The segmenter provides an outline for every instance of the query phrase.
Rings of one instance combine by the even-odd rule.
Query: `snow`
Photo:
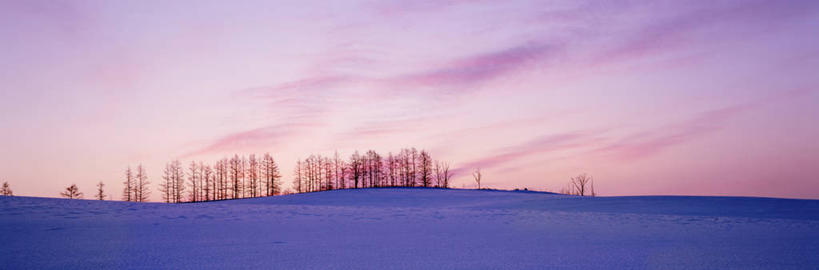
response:
[[[806,200],[736,197],[641,196],[635,197],[578,197],[535,192],[406,188],[343,190],[261,198],[190,204],[132,203],[123,202],[22,197],[0,197],[0,269],[109,269],[114,268],[173,269],[273,268],[278,269],[643,269],[803,269],[819,267],[819,200]]]

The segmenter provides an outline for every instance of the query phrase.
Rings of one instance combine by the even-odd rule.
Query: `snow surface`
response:
[[[189,204],[131,203],[123,202],[22,197],[0,197],[0,269],[100,269],[123,268],[161,269],[219,269],[230,268],[299,269],[815,269],[819,266],[819,200],[773,199],[769,198],[656,196],[590,198],[530,192],[390,188],[382,189],[343,190],[262,198]]]

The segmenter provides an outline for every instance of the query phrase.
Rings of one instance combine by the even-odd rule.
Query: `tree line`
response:
[[[373,150],[369,150],[363,153],[356,150],[348,159],[342,159],[337,152],[331,157],[324,157],[320,155],[312,155],[302,160],[297,161],[293,174],[293,190],[298,193],[352,188],[387,187],[411,187],[415,186],[448,188],[452,177],[448,162],[434,161],[426,150],[419,151],[415,148],[403,148],[397,154],[389,153],[385,157]]]
[[[349,158],[343,160],[336,151],[331,158],[315,154],[297,162],[293,171],[292,190],[284,191],[281,185],[282,176],[277,163],[268,152],[259,158],[254,154],[220,159],[213,166],[200,162],[191,161],[186,169],[178,159],[166,164],[159,189],[165,203],[196,202],[270,196],[285,194],[356,188],[385,187],[432,187],[449,188],[453,176],[449,163],[433,160],[428,151],[412,148],[403,148],[397,154],[389,153],[385,157],[372,149],[362,153],[356,150]],[[150,183],[144,166],[140,163],[134,171],[129,165],[124,174],[122,201],[147,202],[151,193],[149,187]],[[581,196],[596,196],[592,177],[584,173],[570,179],[569,184],[559,193]],[[76,185],[72,184],[59,194],[68,199],[82,198],[83,194]],[[104,200],[111,196],[105,194],[103,182],[99,182],[94,197],[99,200]],[[0,188],[0,196],[14,196],[7,181]],[[476,168],[472,175],[480,190],[482,175],[480,168]]]
[[[278,165],[271,154],[267,153],[259,158],[254,154],[247,156],[235,154],[232,158],[224,158],[216,162],[213,166],[199,162],[191,162],[185,169],[180,161],[176,160],[166,164],[160,185],[163,200],[168,203],[195,202],[230,199],[269,196],[281,194],[281,176]]]

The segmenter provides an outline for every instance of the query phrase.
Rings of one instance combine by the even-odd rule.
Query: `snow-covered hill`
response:
[[[100,269],[123,268],[161,269],[246,268],[281,269],[673,269],[812,269],[819,266],[819,201],[736,197],[690,197],[668,196],[584,198],[535,192],[523,192],[398,188],[384,189],[344,190],[252,199],[190,204],[133,203],[22,197],[0,197],[0,269]]]

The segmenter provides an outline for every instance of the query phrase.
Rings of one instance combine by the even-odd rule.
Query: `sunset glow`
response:
[[[731,195],[819,199],[819,1],[512,1],[435,1],[0,1],[0,182],[9,181],[16,195],[55,197],[72,182],[88,193],[102,180],[118,199],[126,167],[143,164],[151,181],[158,184],[164,165],[172,160],[210,162],[235,154],[272,154],[281,167],[285,188],[289,187],[296,161],[313,154],[350,156],[355,150],[394,153],[407,146],[427,150],[436,159],[452,163],[455,187],[474,187],[470,171],[481,167],[484,187],[506,189],[520,188],[559,191],[573,175],[592,174],[599,195]],[[160,201],[155,190],[151,201]]]

